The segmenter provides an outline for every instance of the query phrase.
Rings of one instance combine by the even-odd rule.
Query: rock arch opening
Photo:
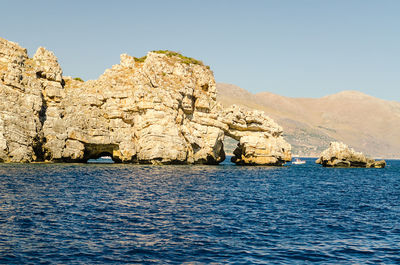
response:
[[[117,156],[115,154],[118,150],[118,145],[112,144],[85,144],[84,159],[87,163],[119,163],[121,162]]]
[[[234,150],[237,148],[239,141],[233,138],[228,135],[225,135],[224,142],[223,140],[224,150],[227,157],[232,157],[234,154]]]

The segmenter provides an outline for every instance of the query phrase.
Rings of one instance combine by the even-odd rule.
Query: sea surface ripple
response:
[[[308,159],[306,165],[278,167],[239,167],[228,163],[218,166],[153,166],[109,164],[0,164],[0,264],[180,264],[184,263],[197,264],[300,264],[313,262],[327,264],[349,263],[370,264],[400,264],[400,161],[389,161],[386,169],[337,169],[323,168]]]

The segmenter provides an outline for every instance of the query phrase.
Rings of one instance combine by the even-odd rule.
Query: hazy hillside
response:
[[[293,154],[316,156],[333,140],[343,141],[358,150],[375,157],[400,158],[400,102],[382,100],[356,91],[346,91],[321,98],[290,98],[266,92],[253,94],[237,86],[228,84],[217,83],[218,94],[217,98],[225,107],[234,104],[264,110],[268,115],[279,123],[284,129],[285,138],[292,144]]]

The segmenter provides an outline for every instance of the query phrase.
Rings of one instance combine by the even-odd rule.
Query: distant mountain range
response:
[[[283,127],[285,139],[292,145],[292,153],[301,156],[318,156],[320,152],[327,148],[331,141],[342,141],[355,149],[373,157],[400,158],[400,101],[388,101],[373,97],[357,91],[345,91],[320,98],[296,98],[286,97],[267,92],[254,94],[240,87],[231,84],[217,83],[218,95],[216,99],[225,106],[234,104],[264,111],[279,124]]]

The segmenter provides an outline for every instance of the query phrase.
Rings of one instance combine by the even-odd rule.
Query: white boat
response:
[[[296,158],[292,163],[292,164],[296,164],[296,165],[300,164],[304,164],[307,162],[304,160],[302,160],[298,158]]]

